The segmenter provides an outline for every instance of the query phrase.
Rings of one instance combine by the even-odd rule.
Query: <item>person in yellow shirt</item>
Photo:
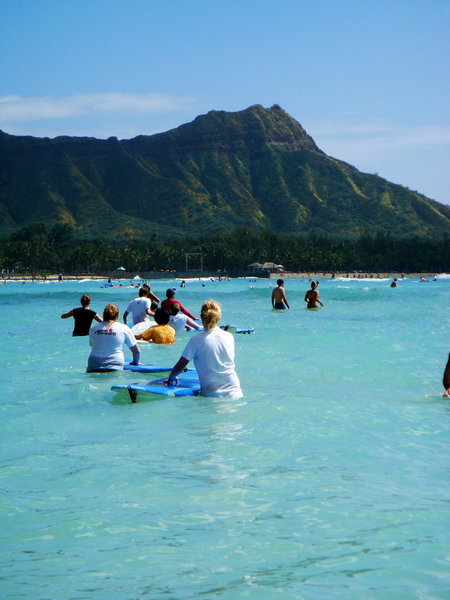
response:
[[[173,344],[175,339],[175,330],[168,324],[170,317],[169,313],[163,309],[157,308],[154,314],[154,319],[157,324],[156,326],[151,326],[140,334],[135,335],[136,340],[141,340],[150,341],[156,344]]]

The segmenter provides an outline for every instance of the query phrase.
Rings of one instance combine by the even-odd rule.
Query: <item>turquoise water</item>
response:
[[[71,337],[72,320],[61,320],[58,315],[78,305],[80,294],[88,292],[98,313],[108,301],[118,303],[122,313],[135,291],[129,288],[103,289],[94,281],[0,286],[2,324],[1,431],[2,460],[1,479],[0,597],[5,599],[94,600],[179,599],[384,599],[449,599],[449,400],[442,398],[442,375],[449,351],[450,277],[422,283],[411,277],[392,290],[387,280],[321,280],[320,291],[325,308],[314,312],[304,309],[303,296],[310,284],[305,280],[286,280],[286,291],[293,310],[282,313],[270,310],[271,281],[189,282],[176,296],[197,315],[202,301],[213,296],[222,303],[224,322],[257,329],[253,335],[235,335],[237,368],[245,395],[240,401],[187,398],[147,401],[132,405],[109,389],[113,383],[144,381],[152,377],[133,373],[85,374],[88,340]],[[178,358],[186,340],[182,335],[173,347],[143,346],[142,361],[172,365]],[[151,284],[158,296],[177,281],[168,280]]]

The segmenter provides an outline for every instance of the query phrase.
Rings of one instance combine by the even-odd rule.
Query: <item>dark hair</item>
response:
[[[110,321],[117,320],[119,315],[119,311],[118,307],[114,304],[107,304],[103,312],[103,320],[106,321]]]
[[[284,284],[284,280],[282,279],[278,279],[277,281],[277,285],[279,286],[283,284]]]
[[[159,325],[163,325],[168,324],[170,317],[169,313],[165,310],[161,308],[157,308],[154,314],[154,318],[155,322]]]
[[[172,315],[176,315],[180,312],[181,308],[181,306],[179,302],[173,302],[171,305],[171,309]]]
[[[90,304],[91,300],[90,296],[87,294],[83,294],[81,297],[81,298],[80,302],[83,307],[87,306]]]
[[[147,296],[148,294],[149,288],[147,287],[142,286],[139,290],[139,297]]]

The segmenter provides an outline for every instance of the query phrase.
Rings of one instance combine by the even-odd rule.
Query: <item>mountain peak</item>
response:
[[[438,235],[450,232],[450,208],[373,175],[361,173],[355,168],[323,153],[297,121],[277,104],[267,108],[257,104],[237,112],[211,111],[182,126],[164,133],[127,140],[61,137],[54,140],[0,134],[0,231],[39,221],[66,223],[87,236],[103,235],[106,228],[111,236],[162,234],[165,238],[180,234],[230,230],[240,226],[291,234],[314,232],[341,235],[352,235],[367,231],[393,231],[397,234]]]
[[[258,104],[236,112],[219,111],[213,110],[197,117],[190,123],[185,124],[170,132],[174,136],[188,137],[191,141],[195,140],[200,145],[214,146],[221,145],[228,147],[245,145],[255,149],[264,146],[270,146],[293,151],[306,149],[322,153],[313,140],[296,120],[277,104],[268,109]]]

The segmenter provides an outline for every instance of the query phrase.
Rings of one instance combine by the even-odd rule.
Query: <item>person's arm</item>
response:
[[[282,295],[282,299],[284,303],[285,303],[289,310],[290,308],[290,307],[286,297],[285,291],[283,289]]]
[[[180,305],[180,309],[183,313],[184,314],[188,317],[194,320],[196,319],[194,315],[193,315],[179,303]]]
[[[102,322],[103,319],[97,314],[95,314],[94,319],[95,320],[98,322]]]
[[[198,330],[200,327],[198,323],[193,319],[189,317],[186,317],[186,325],[189,329],[193,329]]]
[[[444,371],[443,378],[443,384],[445,391],[443,395],[445,397],[450,397],[450,354],[449,352],[449,357]]]
[[[61,316],[62,319],[66,319],[72,317],[73,317],[73,310],[68,311],[70,312],[65,313],[64,312]]]
[[[130,348],[131,351],[133,356],[133,361],[129,364],[134,365],[139,365],[140,355],[140,350],[137,344]]]
[[[127,312],[129,311],[125,311],[123,315],[123,320],[126,325],[127,323],[127,317],[129,313]]]
[[[153,331],[154,327],[152,326],[145,330],[141,333],[135,335],[135,339],[138,340],[143,340],[149,342],[153,341]]]
[[[150,291],[148,295],[149,298],[153,301],[157,303],[161,302],[160,301],[160,299],[154,294]]]
[[[167,385],[172,385],[172,383],[175,379],[178,374],[184,371],[184,370],[189,362],[187,359],[182,356],[180,358],[173,368],[168,377],[166,381]]]
[[[271,298],[272,306],[273,307],[275,307],[275,288],[272,292]]]

